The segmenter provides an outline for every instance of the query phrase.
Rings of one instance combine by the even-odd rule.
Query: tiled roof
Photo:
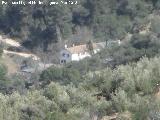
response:
[[[77,54],[82,53],[89,52],[89,50],[87,46],[87,44],[82,44],[84,45],[79,45],[67,48],[66,49],[73,54]],[[94,51],[96,49],[101,49],[105,47],[105,42],[100,42],[102,43],[93,43],[93,47]]]

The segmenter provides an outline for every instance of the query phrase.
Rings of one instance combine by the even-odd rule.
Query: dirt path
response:
[[[22,52],[18,52],[6,50],[4,48],[3,52],[5,56],[8,55],[17,55],[21,57],[27,58],[31,58],[36,61],[37,61],[38,65],[38,69],[41,70],[47,69],[49,67],[53,65],[52,63],[48,64],[42,63],[40,59],[41,58],[36,55],[31,53]],[[20,43],[12,39],[4,37],[1,35],[0,36],[0,42],[1,42],[10,46],[18,48],[22,47]],[[11,65],[8,63],[7,62],[9,61],[6,61],[6,65],[9,66]],[[9,70],[13,72],[12,69],[13,68],[10,68],[12,70]],[[14,68],[16,68],[15,65]],[[32,69],[34,69],[33,67]]]
[[[41,59],[37,56],[33,54],[26,53],[20,52],[16,52],[5,50],[3,50],[3,53],[6,54],[11,54],[16,55],[27,58],[32,58],[34,60],[39,60]]]
[[[3,55],[1,59],[0,63],[4,64],[7,68],[8,74],[13,74],[17,72],[19,68],[18,66],[9,56]]]
[[[21,47],[21,44],[20,43],[15,41],[15,40],[9,38],[3,37],[1,34],[0,36],[0,41],[11,46],[17,47]]]
[[[4,51],[3,50],[4,54],[9,54],[18,55],[22,57],[29,58],[31,57],[33,60],[40,60],[40,58],[34,54],[19,52],[17,52],[5,50]],[[10,46],[17,47],[17,48],[22,47],[20,43],[12,39],[4,37],[1,35],[0,36],[0,42],[2,42]]]

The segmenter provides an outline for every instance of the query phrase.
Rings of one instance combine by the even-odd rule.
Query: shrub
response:
[[[1,92],[7,92],[6,89],[7,91],[7,87],[10,83],[10,81],[7,77],[7,70],[5,66],[1,64],[0,65],[0,88]]]
[[[140,95],[135,95],[134,97],[133,95],[132,102],[132,103],[130,107],[130,110],[133,114],[133,119],[138,120],[146,120],[148,118],[149,112],[149,104],[148,106],[149,102],[148,99],[144,97],[138,96]]]
[[[159,120],[160,118],[160,99],[159,98],[157,99],[153,98],[150,103],[149,106],[150,110],[149,108],[149,118],[153,120]],[[158,97],[159,97],[159,96],[158,95]]]
[[[112,104],[113,102],[113,107],[115,108],[117,112],[126,112],[124,111],[128,110],[130,101],[128,97],[126,92],[122,90],[120,90],[116,92],[115,95],[112,95],[112,102],[113,100]]]
[[[52,67],[42,72],[42,74],[40,76],[40,80],[49,83],[47,82],[53,81],[58,82],[62,84],[68,84],[72,83],[76,85],[79,81],[80,83],[79,79],[80,81],[80,74],[76,69],[70,68],[58,68]]]
[[[49,83],[52,81],[57,81],[62,79],[63,73],[62,69],[60,68],[50,67],[52,68],[49,68],[41,73],[40,77],[40,81],[41,81],[48,84]]]
[[[141,92],[145,95],[147,94],[148,95],[152,93],[156,86],[160,82],[159,75],[160,77],[159,67],[160,67],[158,62],[159,60],[160,59],[156,57],[152,59],[145,58],[141,59],[137,64],[130,64],[126,66],[122,66],[118,67],[119,74],[120,76],[123,80],[121,83],[121,87],[128,93],[131,95],[134,93]]]
[[[3,53],[3,49],[0,45],[0,55],[1,57]]]

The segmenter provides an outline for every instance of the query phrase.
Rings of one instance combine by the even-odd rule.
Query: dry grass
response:
[[[120,113],[116,113],[112,115],[108,116],[104,116],[101,120],[132,120],[132,116],[130,112],[126,111],[127,112]]]
[[[105,116],[100,120],[116,120],[116,119],[118,115],[118,113],[116,113],[114,114],[109,116]]]
[[[9,56],[5,55],[4,54],[0,62],[6,66],[8,71],[8,74],[13,74],[17,72],[19,67],[18,66]]]
[[[20,43],[12,39],[5,37],[4,38],[1,34],[0,36],[0,41],[11,46],[20,47],[21,47]]]

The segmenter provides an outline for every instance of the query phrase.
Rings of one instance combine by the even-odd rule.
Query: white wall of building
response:
[[[78,61],[83,59],[87,57],[91,57],[91,55],[89,53],[85,52],[84,54],[80,53],[81,54],[72,54],[72,59],[70,60],[74,61]]]
[[[70,62],[72,59],[72,54],[68,51],[64,49],[65,50],[61,50],[60,55],[60,63],[62,64]]]
[[[68,50],[64,49],[62,51],[61,49],[60,56],[60,63],[62,64],[67,63],[73,61],[79,61],[87,57],[91,57],[91,54],[89,52],[79,53],[70,53]],[[94,54],[98,53],[100,50],[101,49],[96,49],[92,52],[94,52]]]

